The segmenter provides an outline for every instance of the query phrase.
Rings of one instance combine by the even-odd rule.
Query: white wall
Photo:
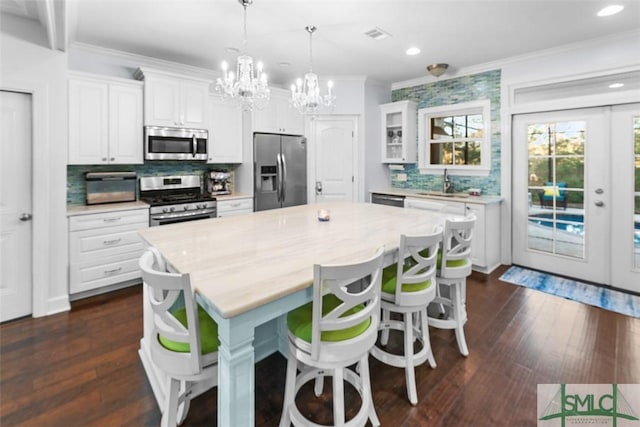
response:
[[[40,316],[69,309],[67,270],[68,265],[66,203],[67,123],[67,92],[66,87],[67,59],[65,53],[50,50],[44,29],[35,21],[2,14],[0,38],[0,88],[32,93],[34,109],[33,157],[34,165],[33,182],[34,294],[33,316]]]
[[[366,119],[364,131],[365,141],[365,168],[364,172],[365,178],[364,187],[365,191],[364,198],[365,201],[370,201],[370,190],[390,187],[391,183],[390,171],[387,165],[382,163],[382,153],[381,116],[379,105],[390,102],[391,100],[391,92],[390,87],[367,79],[365,87],[365,111]]]

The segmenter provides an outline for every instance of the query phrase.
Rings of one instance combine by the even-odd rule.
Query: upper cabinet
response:
[[[210,80],[182,76],[166,72],[144,68],[136,70],[136,78],[144,80],[144,124],[149,126],[176,127],[203,129],[207,127],[207,106],[209,95]]]
[[[209,115],[208,126],[209,136],[208,163],[242,163],[243,159],[243,131],[242,110],[237,103],[227,101],[216,95],[210,95],[209,100],[210,106],[208,114]]]
[[[254,132],[277,133],[281,133],[299,135],[303,135],[303,121],[302,114],[290,105],[289,100],[291,96],[289,91],[282,89],[274,88],[270,88],[271,94],[268,105],[261,109],[254,108],[252,114],[252,128]]]
[[[69,121],[68,164],[143,164],[143,119],[143,90],[140,82],[100,77],[81,73],[70,73],[68,84]]]
[[[416,152],[417,141],[416,140],[416,103],[410,100],[406,100],[380,105],[381,112],[382,134],[382,163],[415,163],[417,159]]]

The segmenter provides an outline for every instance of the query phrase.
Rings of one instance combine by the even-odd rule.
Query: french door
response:
[[[638,233],[639,197],[640,121],[637,104],[617,107],[602,107],[517,115],[513,121],[513,263],[575,278],[632,290],[640,291],[640,270]],[[627,272],[623,278],[619,271]]]

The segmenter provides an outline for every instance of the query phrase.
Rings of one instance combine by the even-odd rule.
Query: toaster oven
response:
[[[106,203],[123,202],[136,200],[136,191],[137,181],[135,172],[91,172],[85,174],[86,192],[86,201],[87,205]]]

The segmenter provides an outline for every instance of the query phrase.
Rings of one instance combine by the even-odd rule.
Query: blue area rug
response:
[[[640,318],[640,297],[602,287],[544,273],[515,266],[511,266],[501,277],[500,280],[521,286],[533,289],[579,302],[634,317]]]

